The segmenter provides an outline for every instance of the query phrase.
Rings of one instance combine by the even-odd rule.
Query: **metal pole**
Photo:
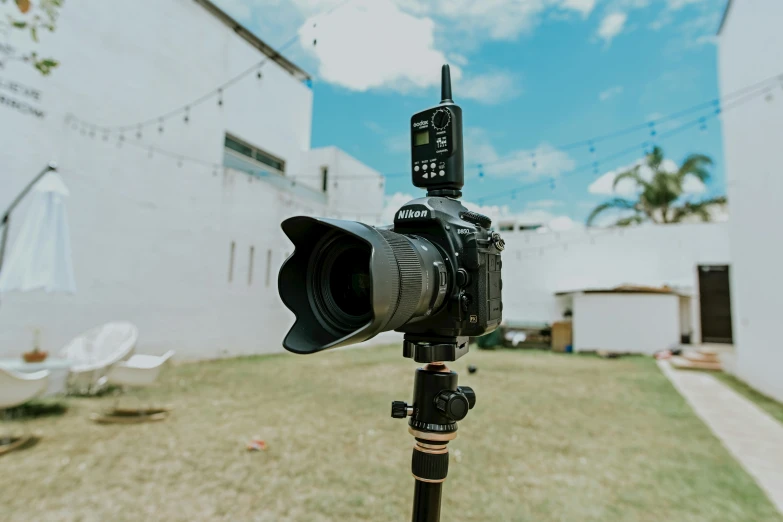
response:
[[[12,202],[8,208],[4,213],[0,224],[2,227],[2,238],[0,238],[0,271],[2,271],[4,257],[7,239],[8,231],[10,224],[10,217],[11,213],[15,208],[41,178],[49,172],[58,170],[55,162],[50,162],[19,194]]]
[[[415,485],[413,505],[412,522],[440,522],[441,497],[442,491],[442,482],[436,483],[426,482],[415,480]]]

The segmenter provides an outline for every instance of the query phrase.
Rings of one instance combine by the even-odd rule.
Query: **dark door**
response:
[[[729,275],[729,266],[722,265],[699,266],[700,321],[701,321],[702,342],[711,343],[726,343],[731,344],[733,341],[732,332]]]

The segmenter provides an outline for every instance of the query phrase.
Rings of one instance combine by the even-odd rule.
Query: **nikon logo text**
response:
[[[415,210],[403,209],[398,212],[397,219],[401,219],[424,218],[429,217],[429,210]]]

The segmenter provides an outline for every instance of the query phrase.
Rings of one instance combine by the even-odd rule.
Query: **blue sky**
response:
[[[406,173],[409,160],[407,125],[411,114],[438,102],[439,65],[447,60],[454,68],[454,99],[464,110],[466,175],[465,199],[492,209],[493,214],[515,215],[527,221],[583,222],[592,207],[610,196],[612,172],[643,157],[643,142],[655,139],[676,163],[692,152],[706,153],[715,160],[712,181],[705,187],[692,183],[693,198],[725,193],[723,158],[719,123],[711,107],[612,139],[575,148],[564,150],[563,145],[644,123],[718,97],[715,35],[727,0],[221,0],[217,3],[272,45],[280,45],[298,32],[300,39],[284,53],[314,75],[313,146],[336,145],[388,176],[387,193],[392,204],[420,194]],[[658,137],[702,116],[709,118],[668,138]]]

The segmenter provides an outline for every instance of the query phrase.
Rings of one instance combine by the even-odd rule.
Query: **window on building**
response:
[[[269,287],[270,283],[271,275],[272,254],[272,250],[270,248],[267,252],[267,256],[266,277],[266,287]]]
[[[252,174],[262,165],[270,167],[281,174],[285,174],[285,161],[250,144],[231,135],[226,134],[225,139],[225,149],[232,152],[236,159],[247,163],[243,169],[243,165],[234,163],[229,167],[245,170]]]
[[[248,280],[249,287],[252,283],[253,272],[254,260],[254,246],[250,246],[249,253],[249,257]]]
[[[327,192],[328,188],[328,166],[322,166],[321,168],[322,186],[322,190],[323,192]]]
[[[233,240],[230,245],[230,254],[229,263],[228,278],[228,282],[232,282],[233,278],[234,263],[235,253],[235,246],[236,246]]]

